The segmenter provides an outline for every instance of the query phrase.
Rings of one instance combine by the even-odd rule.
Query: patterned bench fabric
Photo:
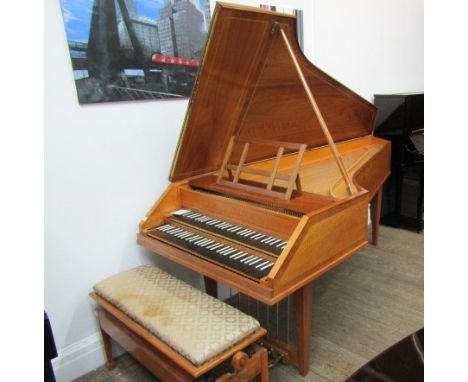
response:
[[[131,318],[174,349],[197,366],[202,364],[237,343],[257,330],[260,326],[258,321],[221,301],[212,297],[163,271],[155,266],[145,265],[117,274],[98,283],[93,287],[96,293],[116,306]]]

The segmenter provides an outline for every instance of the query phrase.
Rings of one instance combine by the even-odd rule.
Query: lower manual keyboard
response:
[[[152,229],[147,232],[149,236],[165,242],[169,244],[180,248],[206,260],[213,262],[242,274],[250,278],[257,280],[267,275],[274,263],[262,257],[255,255],[247,250],[239,249],[210,238],[203,236],[199,233],[193,232],[171,224],[166,224]]]

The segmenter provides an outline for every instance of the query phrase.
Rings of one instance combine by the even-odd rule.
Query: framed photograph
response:
[[[151,99],[162,99],[188,97],[191,91],[203,50],[210,21],[210,11],[209,0],[61,0],[61,6],[78,98],[80,104]]]

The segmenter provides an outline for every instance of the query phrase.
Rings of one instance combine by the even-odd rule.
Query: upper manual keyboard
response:
[[[288,242],[279,238],[228,222],[200,213],[190,210],[182,209],[172,213],[171,219],[193,226],[219,236],[242,244],[272,255],[278,256],[286,246]]]

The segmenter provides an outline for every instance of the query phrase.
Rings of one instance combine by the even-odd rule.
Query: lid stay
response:
[[[282,26],[278,22],[274,22],[272,30],[272,34],[278,29],[288,50],[289,54],[308,97],[312,107],[318,119],[319,123],[333,154],[335,160],[338,166],[342,176],[346,183],[349,194],[353,195],[358,192],[356,186],[351,181],[345,168],[340,154],[337,149],[333,139],[312,93],[309,87],[288,39]]]

